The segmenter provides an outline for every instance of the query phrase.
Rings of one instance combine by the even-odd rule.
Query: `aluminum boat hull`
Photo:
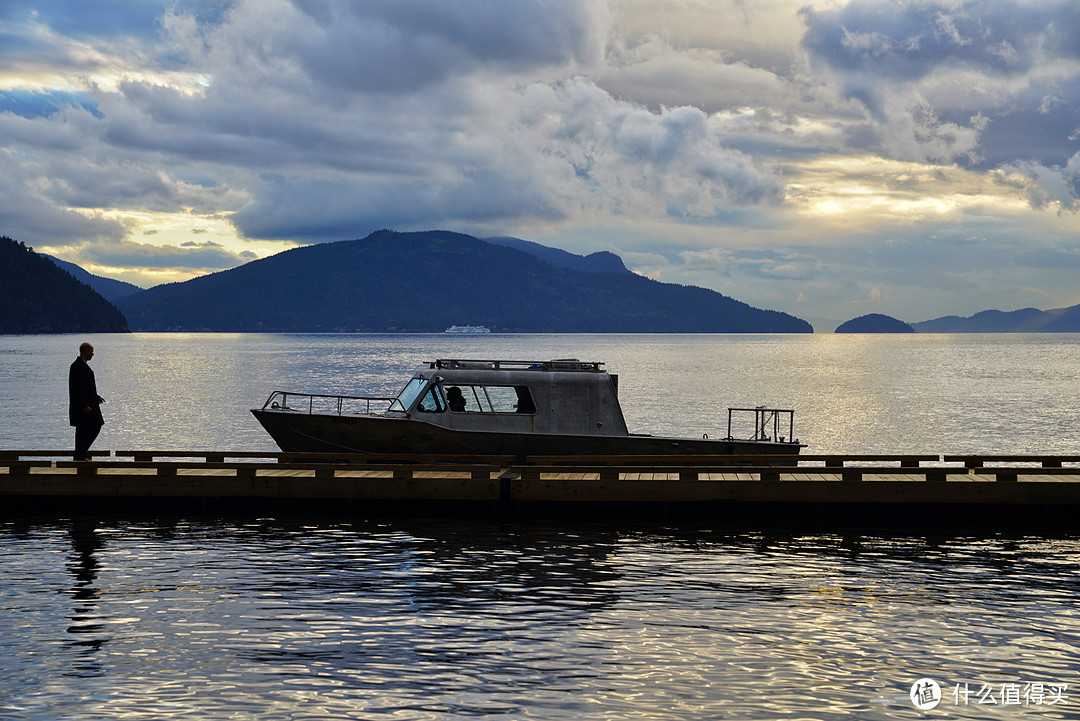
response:
[[[394,416],[314,414],[266,408],[252,410],[254,416],[284,452],[411,454],[528,455],[667,455],[696,454],[735,455],[754,454],[797,455],[802,447],[801,443],[732,439],[678,438],[643,435],[614,436],[453,430],[410,418]]]

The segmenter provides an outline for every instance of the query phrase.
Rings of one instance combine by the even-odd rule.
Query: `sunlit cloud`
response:
[[[890,160],[872,156],[817,159],[807,163],[787,165],[788,201],[797,213],[811,216],[820,215],[842,222],[861,220],[868,228],[884,224],[924,222],[994,207],[997,212],[1024,212],[1029,205],[1023,196],[1023,188],[998,181],[992,176],[954,166],[941,166]]]

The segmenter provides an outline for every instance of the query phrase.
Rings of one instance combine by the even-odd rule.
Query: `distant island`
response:
[[[729,333],[812,333],[810,323],[782,312],[758,309],[708,289],[653,281],[627,270],[617,255],[601,253],[583,257],[516,239],[497,238],[490,242],[449,230],[403,233],[381,229],[361,239],[296,248],[228,270],[182,282],[158,286],[117,300],[133,329],[151,331],[286,332],[441,332],[465,319],[498,332]]]
[[[895,318],[881,314],[874,313],[861,316],[843,323],[835,329],[834,333],[913,333],[916,331],[911,326]]]
[[[128,332],[127,323],[121,311],[87,285],[81,282],[46,257],[38,254],[24,244],[6,236],[0,236],[0,333],[7,334]]]

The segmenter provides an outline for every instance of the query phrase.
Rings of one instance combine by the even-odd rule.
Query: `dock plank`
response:
[[[519,463],[506,457],[437,459],[427,457],[394,463],[385,457],[334,459],[277,454],[244,454],[229,452],[124,452],[123,456],[100,451],[91,462],[74,462],[67,451],[0,451],[0,499],[23,497],[69,499],[94,498],[165,499],[320,499],[365,502],[462,501],[517,508],[533,503],[627,503],[695,508],[704,503],[884,506],[902,504],[940,507],[1004,505],[1080,508],[1080,468],[1061,456],[1009,457],[1008,466],[996,456],[982,456],[978,467],[969,456],[942,467],[941,456],[880,455],[750,458],[735,466],[730,458],[666,457],[652,464],[640,457],[607,458],[602,462]]]

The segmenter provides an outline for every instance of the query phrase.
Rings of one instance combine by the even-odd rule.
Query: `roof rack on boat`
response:
[[[502,360],[470,359],[438,359],[429,363],[431,369],[478,369],[501,370],[528,370],[561,371],[602,372],[603,362],[583,362],[576,359],[558,359],[543,361]]]

